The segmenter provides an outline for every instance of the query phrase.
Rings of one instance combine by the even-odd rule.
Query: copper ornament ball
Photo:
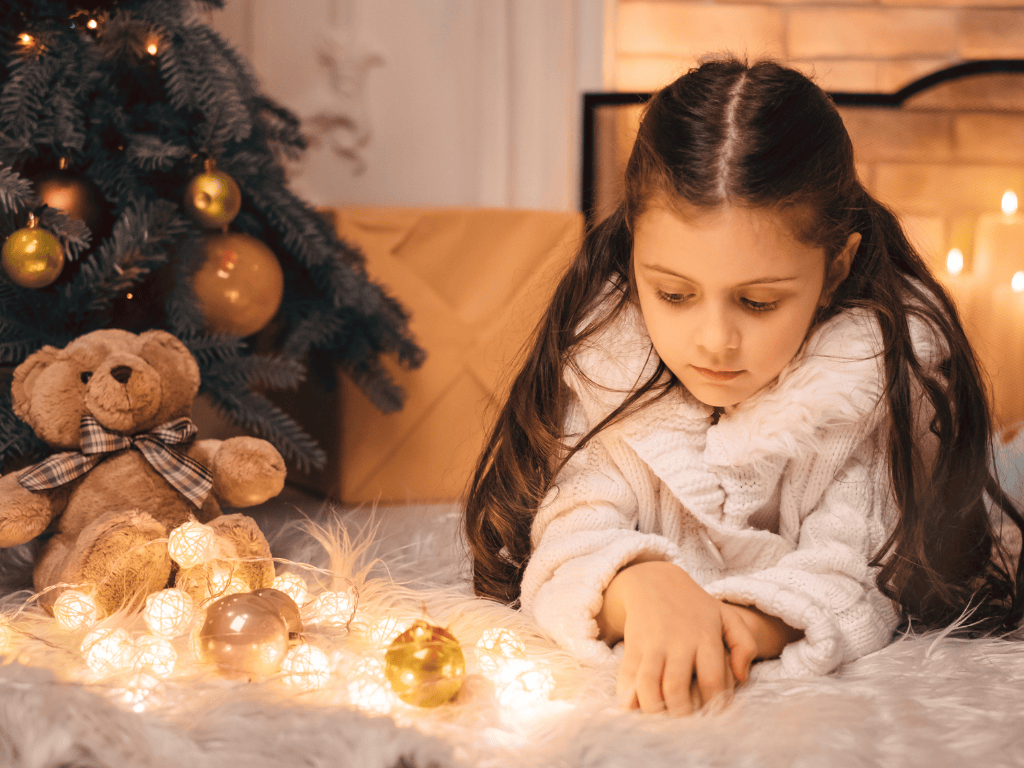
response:
[[[198,639],[200,653],[203,658],[216,664],[222,673],[230,677],[267,677],[277,672],[288,648],[288,626],[275,605],[265,598],[249,593],[239,593],[220,598],[209,606]]]
[[[184,198],[184,207],[189,216],[201,226],[208,229],[219,229],[227,226],[237,215],[241,207],[242,197],[238,184],[230,175],[215,169],[209,169],[195,176],[187,185]]]
[[[89,179],[60,171],[53,171],[36,176],[32,180],[36,192],[48,207],[60,210],[69,216],[83,221],[93,233],[101,222],[103,213],[101,192]]]
[[[29,226],[15,231],[5,241],[2,251],[2,266],[11,281],[22,287],[35,289],[47,286],[55,281],[63,269],[65,258],[63,249],[57,237],[47,230],[34,226]]]
[[[385,674],[393,690],[404,702],[422,707],[437,707],[453,699],[461,688],[465,674],[465,659],[458,640],[445,629],[431,625],[424,621],[416,621],[410,628],[396,637],[389,646],[385,658]]]
[[[260,330],[276,315],[283,296],[284,280],[282,269],[273,252],[261,241],[242,233],[218,233],[205,236],[203,240],[204,262],[193,278],[192,287],[202,309],[208,331],[248,337]]]

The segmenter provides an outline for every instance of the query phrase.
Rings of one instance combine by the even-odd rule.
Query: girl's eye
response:
[[[664,291],[658,290],[657,295],[660,300],[670,304],[678,304],[686,300],[689,296],[688,294],[676,293],[669,293]]]
[[[764,302],[759,302],[748,299],[742,299],[742,301],[747,308],[755,312],[766,312],[776,309],[779,303],[778,301]]]
[[[88,371],[80,373],[80,377],[83,384],[88,383],[92,376],[92,372]]]

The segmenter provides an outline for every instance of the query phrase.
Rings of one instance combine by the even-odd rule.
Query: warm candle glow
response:
[[[26,46],[33,44],[34,40],[31,34],[26,33],[22,33],[19,37],[21,43]]]
[[[90,30],[96,30],[99,25],[98,20],[94,18],[89,19],[86,25]]]
[[[1019,293],[1024,291],[1024,271],[1016,271],[1011,278],[1011,287],[1013,291]]]
[[[148,43],[146,49],[150,55],[155,56],[158,52],[158,44],[156,40],[151,39]]]
[[[947,254],[946,267],[950,275],[958,275],[963,271],[964,265],[964,256],[961,250],[953,247]]]
[[[1018,199],[1016,194],[1011,190],[1007,190],[1002,197],[1001,204],[1002,212],[1006,215],[1014,214],[1017,210],[1018,206]]]

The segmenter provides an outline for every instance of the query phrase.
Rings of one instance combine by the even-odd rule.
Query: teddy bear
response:
[[[287,473],[280,453],[267,441],[245,436],[221,440],[195,439],[196,427],[189,417],[201,380],[196,360],[182,342],[167,331],[151,330],[138,334],[116,329],[102,329],[80,336],[62,349],[44,345],[15,369],[11,389],[13,411],[57,454],[38,464],[0,477],[0,547],[12,547],[44,534],[48,536],[34,565],[33,580],[43,605],[50,608],[65,585],[90,585],[95,601],[105,613],[138,606],[146,596],[188,575],[171,560],[166,541],[170,531],[188,520],[208,524],[239,565],[240,574],[252,589],[270,586],[274,575],[269,546],[254,519],[241,513],[222,514],[222,507],[241,508],[258,505],[280,493]],[[185,579],[194,589],[198,579]]]

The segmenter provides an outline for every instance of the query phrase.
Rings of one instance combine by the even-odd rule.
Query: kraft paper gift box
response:
[[[290,482],[341,500],[345,505],[450,502],[462,498],[503,390],[510,382],[514,362],[522,352],[543,312],[559,278],[582,239],[583,219],[578,213],[487,209],[364,208],[338,208],[333,213],[340,236],[365,253],[367,273],[405,306],[411,317],[410,328],[427,354],[423,367],[409,372],[387,362],[389,370],[407,394],[403,410],[382,415],[356,387],[344,377],[338,392],[326,392],[310,382],[284,402],[275,395],[274,399],[297,418],[329,454],[324,472],[290,475]]]

